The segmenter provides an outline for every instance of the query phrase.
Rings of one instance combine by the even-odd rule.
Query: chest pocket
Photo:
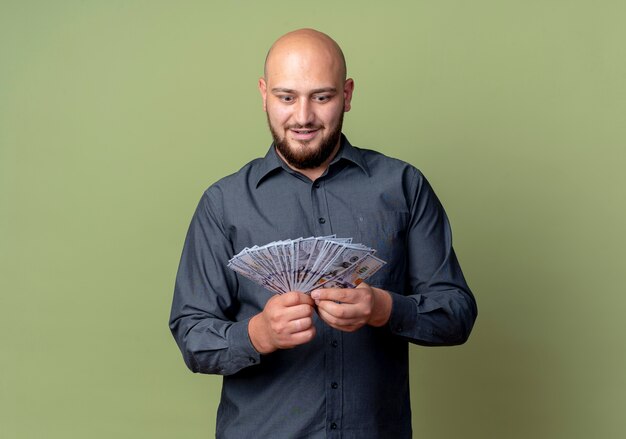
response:
[[[366,282],[373,286],[398,292],[404,289],[405,280],[406,237],[409,220],[409,213],[400,211],[374,210],[360,210],[353,213],[358,232],[358,242],[378,250],[375,255],[388,263],[370,278]]]

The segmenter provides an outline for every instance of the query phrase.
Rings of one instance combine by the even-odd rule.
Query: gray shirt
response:
[[[454,252],[450,228],[444,210],[424,176],[413,166],[370,150],[355,148],[343,136],[341,148],[325,173],[314,182],[287,167],[271,146],[265,158],[254,160],[234,174],[219,180],[205,191],[190,224],[178,272],[169,325],[189,368],[195,372],[225,375],[217,420],[217,438],[411,438],[411,423],[408,366],[408,342],[424,345],[454,345],[466,342],[477,314],[476,302],[465,281]],[[337,331],[315,317],[317,335],[311,343],[261,356],[252,346],[247,330],[249,319],[262,310],[271,293],[227,268],[227,261],[244,248],[273,241],[331,234],[350,238],[378,250],[376,255],[388,263],[366,282],[391,292],[393,303],[389,324],[379,328],[366,326],[353,333]]]

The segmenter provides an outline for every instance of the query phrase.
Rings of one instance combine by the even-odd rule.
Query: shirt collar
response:
[[[256,176],[256,187],[258,187],[263,180],[277,169],[282,168],[291,173],[291,170],[278,155],[275,150],[273,142],[267,153],[258,166]],[[342,160],[346,160],[355,164],[369,177],[369,169],[364,159],[360,150],[351,145],[345,135],[341,134],[341,146],[335,158],[331,161],[330,166]]]

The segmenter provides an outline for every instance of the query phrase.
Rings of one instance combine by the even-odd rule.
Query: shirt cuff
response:
[[[392,308],[388,324],[390,329],[393,334],[401,336],[410,336],[415,326],[418,313],[417,304],[413,299],[393,292],[389,292],[392,298]]]
[[[246,319],[232,324],[229,329],[227,337],[228,343],[230,347],[231,360],[235,369],[241,369],[259,363],[261,357],[254,347],[249,337],[248,326],[250,319]]]

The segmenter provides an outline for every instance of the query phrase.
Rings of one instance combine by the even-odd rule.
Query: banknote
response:
[[[272,242],[261,246],[246,247],[228,261],[228,267],[240,275],[260,285],[274,293],[281,294],[290,291],[299,291],[308,293],[317,288],[353,288],[378,271],[386,262],[375,256],[376,250],[365,245],[352,242],[352,238],[338,238],[334,235],[326,236],[291,239]]]

